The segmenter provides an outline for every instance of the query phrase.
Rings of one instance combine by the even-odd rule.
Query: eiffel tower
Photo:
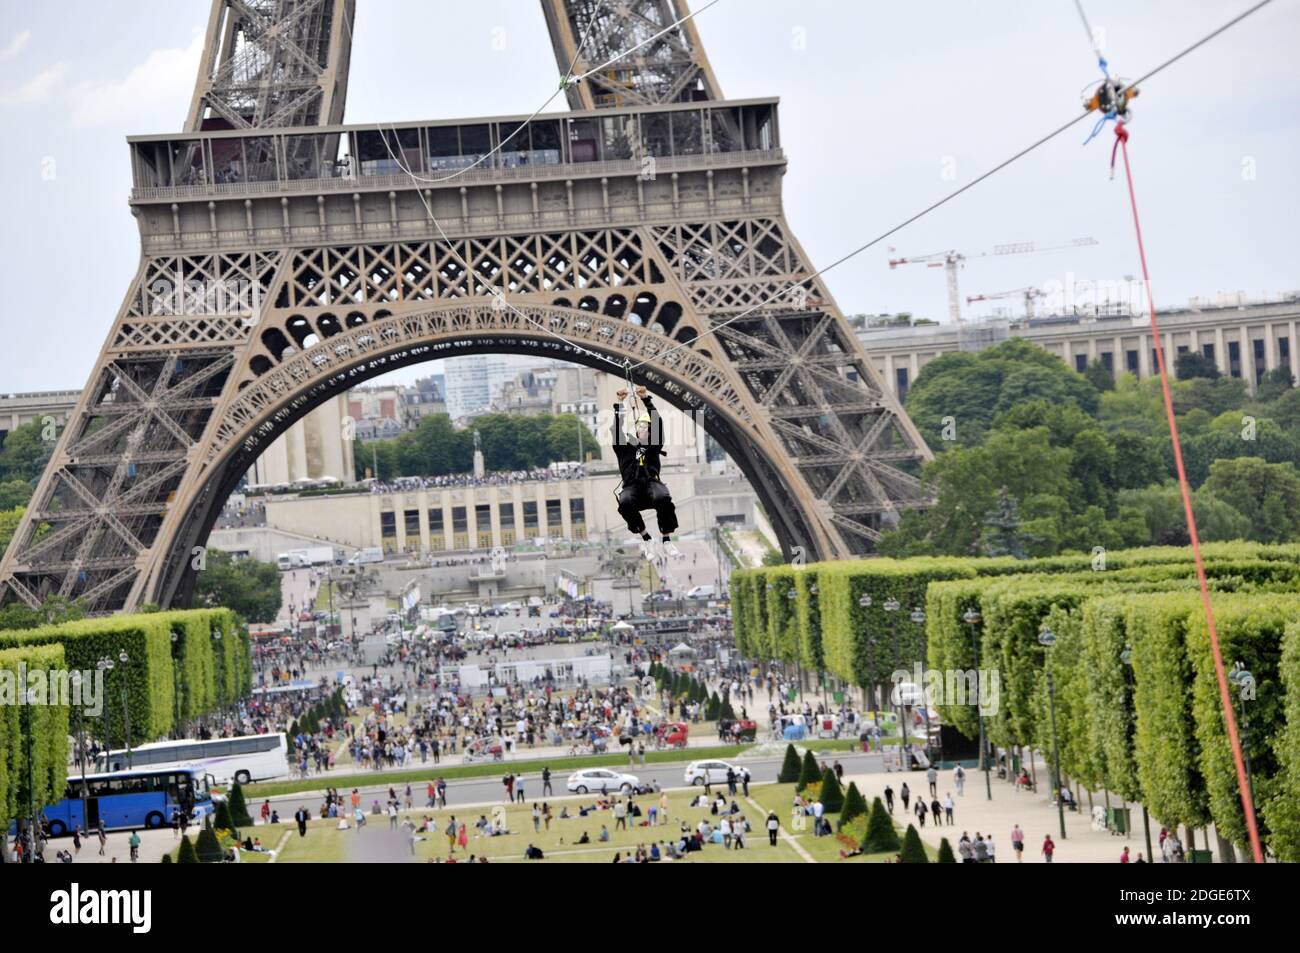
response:
[[[541,0],[561,75],[592,73],[565,88],[570,112],[378,125],[343,125],[356,0],[213,0],[203,57],[184,133],[128,137],[134,180],[129,203],[141,234],[140,262],[92,373],[0,567],[0,598],[36,605],[52,594],[80,600],[93,613],[188,602],[203,545],[226,498],[259,453],[314,406],[377,375],[430,359],[489,351],[562,359],[618,373],[627,360],[657,396],[695,413],[752,482],[789,558],[824,559],[867,553],[902,511],[931,501],[916,473],[929,451],[882,381],[786,222],[780,194],[785,167],[775,98],[725,101],[684,0]]]

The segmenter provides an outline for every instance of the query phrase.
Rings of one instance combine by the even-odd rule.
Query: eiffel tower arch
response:
[[[621,374],[626,362],[655,394],[694,412],[752,481],[788,557],[800,550],[808,560],[867,553],[900,511],[930,502],[915,472],[929,451],[881,380],[785,220],[780,194],[784,168],[776,99],[723,100],[707,60],[682,0],[542,0],[558,63],[578,75],[638,45],[636,53],[567,87],[568,114],[342,126],[355,0],[214,0],[203,60],[185,133],[128,138],[134,179],[130,205],[141,235],[141,261],[89,380],[0,567],[2,595],[34,606],[51,593],[80,599],[95,613],[188,601],[203,545],[226,497],[255,458],[288,427],[326,399],[376,376],[417,362],[476,352],[506,352],[562,359]]]

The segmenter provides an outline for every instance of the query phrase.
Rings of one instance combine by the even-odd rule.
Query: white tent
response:
[[[685,643],[680,643],[670,650],[668,654],[677,656],[690,655],[695,654],[694,649]]]
[[[620,621],[611,626],[611,632],[628,632],[635,631],[635,627],[624,621]]]

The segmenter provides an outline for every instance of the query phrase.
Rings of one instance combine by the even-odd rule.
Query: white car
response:
[[[498,607],[505,611],[521,611],[524,607],[518,602],[507,602]]]
[[[685,769],[685,783],[689,785],[703,786],[705,784],[725,784],[727,780],[727,773],[730,768],[738,778],[741,773],[741,769],[733,764],[719,760],[703,760],[691,762]]]
[[[602,768],[591,768],[578,771],[568,777],[567,788],[570,792],[582,794],[600,791],[630,793],[640,784],[639,779],[635,776],[621,773]]]

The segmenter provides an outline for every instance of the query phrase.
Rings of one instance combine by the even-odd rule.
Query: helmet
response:
[[[652,423],[651,418],[648,414],[641,414],[637,419],[637,424],[648,424]]]

